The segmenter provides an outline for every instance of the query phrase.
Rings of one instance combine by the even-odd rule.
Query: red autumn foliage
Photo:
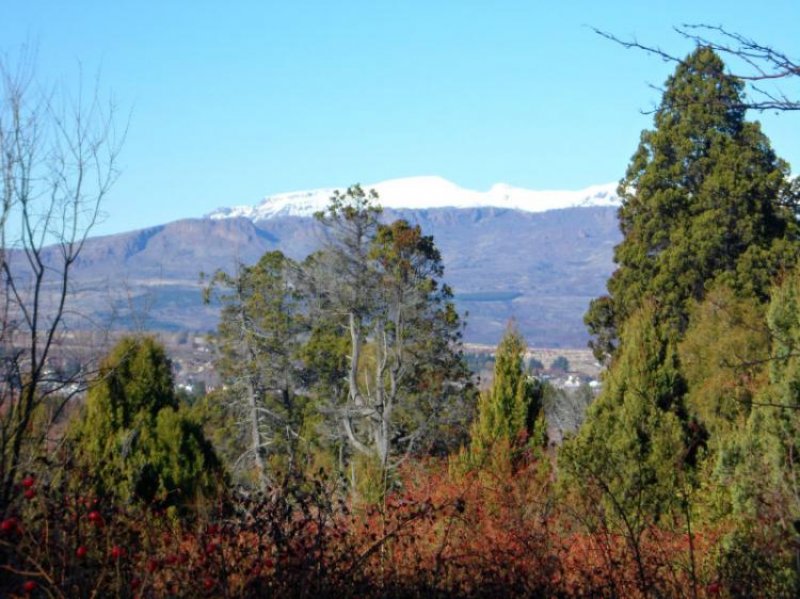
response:
[[[411,464],[398,474],[396,489],[378,506],[351,505],[326,481],[306,481],[290,491],[278,488],[261,497],[228,496],[209,508],[184,516],[140,506],[115,507],[109,499],[87,500],[70,493],[67,485],[42,485],[38,502],[15,501],[0,526],[0,596],[19,596],[28,581],[38,585],[34,591],[59,596],[216,597],[310,596],[317,597],[500,597],[563,597],[728,596],[731,583],[714,567],[721,531],[698,531],[689,536],[683,531],[652,527],[641,536],[639,557],[632,552],[628,538],[599,527],[590,533],[558,502],[547,463],[527,463],[510,474],[479,472],[451,476],[445,463],[433,462]]]

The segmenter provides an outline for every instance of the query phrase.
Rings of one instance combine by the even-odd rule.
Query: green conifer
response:
[[[677,366],[677,354],[665,331],[665,326],[658,324],[655,304],[647,303],[627,322],[615,368],[605,376],[603,392],[591,406],[584,424],[575,438],[565,443],[560,456],[562,471],[567,481],[590,491],[587,496],[592,497],[595,490],[599,492],[610,520],[622,522],[637,534],[672,506],[681,472],[692,456],[687,453],[682,426],[685,416],[682,398],[685,391],[684,383]]]
[[[535,443],[543,442],[544,426],[542,414],[542,386],[524,370],[526,343],[512,322],[507,329],[497,349],[492,387],[480,394],[477,417],[472,427],[468,461],[473,465],[481,464],[495,448],[515,454],[524,448],[529,440]],[[506,456],[512,461],[516,455]]]
[[[723,62],[710,48],[699,47],[685,59],[667,81],[664,95],[654,118],[655,128],[644,133],[618,190],[623,202],[619,214],[624,240],[614,249],[617,268],[608,283],[609,295],[594,301],[586,317],[597,356],[613,356],[601,393],[576,439],[566,445],[562,458],[564,472],[579,482],[594,481],[609,514],[614,514],[627,523],[655,521],[674,508],[678,491],[693,483],[697,463],[707,447],[708,431],[731,430],[731,423],[746,412],[728,402],[719,404],[727,414],[717,417],[713,388],[702,389],[709,364],[690,363],[684,372],[677,349],[687,333],[693,313],[698,320],[680,355],[693,359],[708,356],[703,330],[733,335],[741,325],[717,321],[711,305],[702,303],[713,288],[719,290],[715,297],[738,310],[749,323],[758,318],[759,308],[768,298],[775,275],[795,261],[797,231],[787,165],[775,155],[757,123],[745,121],[741,81],[725,73]],[[717,418],[715,426],[698,419]],[[729,340],[713,339],[724,349]]]
[[[776,272],[795,261],[797,228],[793,215],[795,200],[788,178],[788,165],[776,156],[757,122],[746,122],[741,81],[725,72],[723,62],[710,48],[700,47],[685,59],[667,81],[664,96],[654,118],[655,129],[642,132],[641,140],[618,190],[623,203],[618,214],[624,239],[615,249],[616,271],[608,282],[608,296],[594,301],[586,317],[596,353],[603,357],[613,352],[625,321],[647,298],[658,298],[657,318],[669,324],[670,334],[681,335],[687,326],[690,301],[701,299],[712,282],[721,280],[737,291],[766,299]]]
[[[78,461],[93,477],[97,492],[124,500],[157,501],[163,505],[187,506],[202,496],[209,496],[217,490],[222,476],[221,468],[210,444],[203,435],[201,427],[186,417],[180,409],[175,395],[170,362],[162,346],[150,337],[129,337],[121,340],[101,363],[97,378],[89,390],[85,413],[69,433],[75,443]]]

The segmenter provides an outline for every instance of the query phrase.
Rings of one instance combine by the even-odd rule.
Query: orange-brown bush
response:
[[[452,476],[441,461],[410,464],[399,475],[403,491],[388,496],[380,506],[350,506],[324,480],[287,485],[260,497],[229,496],[191,518],[152,507],[110,505],[104,498],[78,495],[65,482],[54,486],[32,477],[24,482],[0,526],[0,595],[68,597],[112,596],[125,597],[628,597],[647,596],[702,597],[728,593],[727,581],[719,580],[714,558],[719,536],[707,531],[689,537],[685,532],[653,528],[642,535],[640,556],[648,584],[642,585],[635,558],[624,538],[598,526],[591,533],[553,494],[550,469],[542,462],[525,464],[513,473],[474,472]]]

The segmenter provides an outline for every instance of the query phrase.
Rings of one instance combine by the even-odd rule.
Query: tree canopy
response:
[[[746,121],[742,81],[727,73],[720,57],[710,48],[701,45],[675,68],[654,117],[654,129],[645,131],[619,188],[622,241],[615,249],[617,268],[608,282],[608,294],[592,302],[586,317],[596,355],[608,361],[602,390],[576,437],[565,444],[560,457],[565,484],[578,492],[587,506],[602,505],[597,517],[613,523],[636,553],[648,527],[680,522],[688,531],[696,518],[729,530],[720,559],[729,563],[736,576],[762,580],[752,547],[764,541],[781,546],[771,580],[783,590],[797,583],[798,573],[785,576],[793,551],[783,540],[794,534],[785,523],[797,518],[797,467],[789,457],[797,451],[797,408],[793,350],[796,333],[797,191],[787,164],[776,156],[757,122]]]
[[[700,47],[684,60],[668,80],[662,100],[654,116],[655,129],[645,131],[618,190],[622,203],[619,214],[623,240],[615,249],[616,270],[608,282],[608,296],[593,301],[586,318],[597,355],[607,356],[615,351],[622,325],[644,300],[656,300],[659,318],[669,323],[670,330],[679,336],[687,327],[690,301],[702,299],[708,287],[722,280],[740,293],[748,293],[765,300],[778,272],[795,264],[797,229],[795,214],[797,198],[788,176],[789,166],[775,155],[757,122],[745,121],[741,81],[726,73],[721,59],[710,48]]]
[[[313,464],[336,464],[341,475],[347,474],[353,484],[358,462],[383,477],[398,462],[415,453],[447,450],[465,439],[470,411],[471,382],[460,348],[462,324],[453,304],[451,289],[441,281],[444,272],[441,256],[431,236],[402,219],[383,224],[377,194],[356,186],[334,194],[326,211],[316,215],[325,233],[322,248],[299,265],[277,252],[267,253],[255,266],[241,266],[235,277],[218,271],[210,289],[218,289],[223,308],[217,339],[220,369],[227,390],[219,395],[232,408],[237,406],[245,451],[259,473],[262,489],[279,468],[279,456],[291,456],[290,463],[303,452],[309,458],[301,470]]]
[[[494,376],[491,387],[481,393],[478,401],[476,417],[472,425],[469,449],[465,457],[471,466],[480,466],[487,462],[496,466],[502,460],[511,466],[531,443],[541,445],[544,439],[543,399],[544,391],[543,384],[532,376],[524,367],[524,363],[527,346],[522,336],[512,322],[508,327],[496,351]]]
[[[299,442],[304,422],[306,398],[297,392],[301,377],[298,361],[301,344],[300,335],[306,331],[307,325],[302,306],[303,296],[298,287],[296,264],[278,251],[265,253],[255,265],[239,267],[236,277],[217,270],[206,292],[209,300],[213,292],[222,305],[218,334],[214,338],[217,351],[217,368],[225,387],[216,394],[216,399],[223,402],[227,412],[235,422],[239,437],[233,459],[242,481],[250,480],[262,490],[292,468],[302,449]]]
[[[76,445],[77,457],[95,483],[97,492],[127,500],[138,500],[178,506],[190,504],[202,497],[211,495],[219,488],[224,479],[221,465],[200,427],[182,412],[175,395],[170,363],[162,346],[151,337],[127,337],[118,342],[101,364],[97,377],[89,390],[84,416],[74,424],[71,435]]]

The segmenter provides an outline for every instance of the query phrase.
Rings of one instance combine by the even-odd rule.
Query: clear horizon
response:
[[[498,182],[532,190],[575,190],[620,179],[659,98],[658,89],[674,66],[639,51],[629,51],[594,34],[594,27],[685,55],[692,47],[671,30],[682,22],[722,25],[797,57],[795,26],[800,20],[800,2],[767,0],[756,7],[745,1],[696,3],[682,0],[662,5],[625,1],[608,6],[588,1],[561,3],[450,1],[434,2],[242,2],[232,8],[209,2],[134,3],[85,1],[73,3],[34,0],[6,7],[0,28],[1,52],[12,60],[24,42],[37,47],[39,77],[74,88],[80,68],[87,83],[98,73],[101,93],[111,90],[124,120],[130,112],[129,134],[121,158],[122,175],[103,209],[109,216],[93,233],[109,234],[203,215],[221,206],[256,204],[267,195],[424,175],[438,175],[462,187],[484,191]],[[795,114],[751,113],[749,118],[760,120],[777,154],[800,169],[800,121]],[[799,82],[788,82],[782,89],[800,98]]]

